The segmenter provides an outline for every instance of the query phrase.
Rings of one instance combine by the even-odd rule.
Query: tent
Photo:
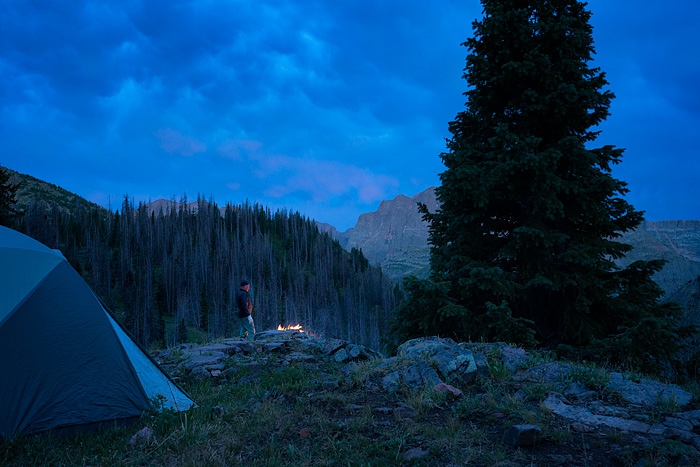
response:
[[[159,399],[158,407],[187,410],[195,404],[129,336],[110,315],[89,287],[58,250],[53,250],[25,235],[0,225],[0,437],[11,438],[18,435],[62,428],[84,427],[104,423],[125,421],[139,416]]]

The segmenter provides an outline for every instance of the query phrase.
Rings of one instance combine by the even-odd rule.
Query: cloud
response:
[[[197,153],[206,151],[206,144],[189,136],[186,136],[170,128],[167,128],[156,131],[155,135],[159,142],[160,147],[170,154],[174,153],[186,156],[191,156]]]
[[[261,166],[257,173],[263,178],[277,181],[265,191],[266,195],[275,198],[279,198],[294,195],[317,202],[328,202],[331,198],[353,195],[362,203],[369,204],[385,199],[391,191],[397,188],[399,183],[395,177],[381,174],[376,174],[369,170],[340,162],[286,157],[287,156],[274,156],[260,160]]]
[[[227,158],[235,160],[242,160],[245,156],[246,158],[255,157],[256,153],[260,150],[263,144],[259,141],[244,139],[237,140],[228,140],[221,144],[217,149],[218,153]]]
[[[479,2],[328,2],[317,0],[209,0],[205,1],[157,0],[46,2],[5,0],[0,7],[0,134],[4,164],[82,193],[108,193],[114,201],[125,193],[212,194],[223,203],[237,196],[307,210],[321,216],[342,214],[354,220],[375,203],[401,193],[410,195],[438,182],[449,124],[464,107],[466,84],[461,78],[468,49],[459,45],[472,34],[471,22],[482,14]],[[653,0],[641,0],[632,7],[602,0],[589,0],[596,43],[596,62],[607,74],[616,95],[600,141],[628,148],[620,172],[633,190],[652,190],[660,206],[683,196],[681,183],[667,184],[675,170],[696,178],[699,170],[686,162],[697,155],[700,101],[694,85],[700,78],[697,44],[700,18],[695,2],[682,0],[666,5]],[[660,171],[648,161],[665,157],[664,177],[646,177],[643,171]],[[637,208],[647,209],[647,197]],[[164,174],[154,181],[155,170]]]

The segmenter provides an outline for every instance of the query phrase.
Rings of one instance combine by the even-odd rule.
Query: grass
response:
[[[309,366],[302,363],[285,365],[278,356],[259,361],[260,369],[254,372],[234,359],[230,360],[231,379],[183,377],[180,383],[200,406],[186,413],[149,411],[132,427],[116,427],[85,434],[75,434],[59,437],[51,434],[0,441],[0,465],[15,466],[43,465],[60,466],[215,466],[236,465],[259,466],[422,466],[462,465],[489,466],[554,465],[551,455],[568,456],[602,462],[610,461],[610,442],[625,447],[625,437],[619,433],[606,437],[572,432],[567,425],[559,425],[554,416],[540,407],[548,388],[531,385],[523,393],[508,372],[498,372],[490,378],[459,387],[464,393],[460,399],[429,389],[409,391],[405,386],[393,394],[384,393],[379,383],[386,370],[377,367],[377,361],[361,363],[344,379],[340,365],[330,360]],[[689,448],[677,442],[664,442],[622,452],[618,457],[619,465],[632,465],[641,458],[663,465],[680,465],[688,459],[696,460]],[[503,444],[502,437],[507,428],[517,424],[533,424],[542,427],[541,442],[533,449],[514,448]],[[587,385],[598,386],[602,378],[595,369],[567,376]],[[153,429],[153,437],[130,447],[131,438],[144,427]],[[408,419],[398,417],[392,410],[402,404],[416,412]],[[405,460],[406,452],[419,447],[426,455],[410,461]],[[324,389],[323,381],[340,380],[338,389]]]

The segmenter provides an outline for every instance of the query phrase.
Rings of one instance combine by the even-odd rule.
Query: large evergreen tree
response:
[[[437,213],[424,213],[430,227],[432,278],[428,284],[408,283],[410,300],[401,305],[393,326],[394,335],[405,338],[428,333],[452,334],[461,339],[482,337],[553,346],[559,344],[598,350],[624,348],[624,357],[643,361],[650,354],[670,356],[677,350],[681,337],[689,330],[676,327],[675,307],[658,305],[661,291],[650,278],[663,264],[659,262],[638,262],[623,270],[613,263],[631,248],[615,239],[641,222],[642,214],[621,197],[627,192],[626,184],[611,176],[611,166],[621,161],[622,150],[611,146],[593,147],[596,126],[606,118],[613,94],[606,89],[605,73],[588,65],[594,52],[590,16],[583,2],[568,0],[483,0],[484,18],[474,23],[475,36],[465,43],[469,51],[464,77],[469,84],[466,107],[450,125],[451,137],[441,157],[446,167],[436,194],[441,206]],[[426,294],[435,296],[436,310],[425,309]]]

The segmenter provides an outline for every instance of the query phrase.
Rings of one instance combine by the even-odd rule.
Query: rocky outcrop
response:
[[[373,409],[379,414],[392,414],[396,420],[410,420],[417,416],[416,408],[399,400],[400,396],[426,390],[428,394],[442,394],[446,404],[458,404],[465,399],[464,392],[470,392],[469,401],[485,400],[487,405],[499,405],[493,396],[474,388],[490,388],[495,381],[504,381],[499,397],[513,401],[530,401],[531,406],[554,415],[559,425],[580,433],[604,433],[617,432],[625,436],[636,436],[637,444],[673,440],[700,451],[700,411],[695,408],[693,395],[679,386],[575,363],[554,361],[541,362],[542,356],[504,343],[457,343],[447,338],[431,337],[411,340],[401,345],[396,356],[388,358],[374,351],[341,340],[312,338],[303,333],[291,331],[270,331],[256,334],[255,342],[228,339],[218,343],[200,346],[189,344],[157,353],[157,359],[177,377],[217,378],[243,384],[254,380],[267,360],[273,357],[276,365],[300,364],[309,367],[330,363],[341,366],[342,378],[329,376],[318,383],[320,391],[346,391],[348,386],[361,385],[368,391],[381,391],[397,403],[393,407],[383,406]],[[504,427],[502,443],[516,447],[531,447],[537,443],[544,427],[533,423]],[[364,406],[347,406],[348,411],[362,411]],[[236,368],[245,368],[245,376],[237,378]],[[506,417],[501,413],[493,413],[492,418]]]
[[[423,192],[411,197],[400,195],[392,200],[383,201],[377,210],[360,216],[355,227],[340,233],[328,226],[324,226],[324,231],[328,231],[338,239],[342,246],[348,250],[354,248],[361,249],[364,255],[372,264],[380,266],[385,273],[394,280],[399,280],[409,274],[427,278],[429,260],[428,231],[428,224],[422,220],[422,216],[418,210],[418,203],[424,203],[432,213],[438,208],[433,186]]]

